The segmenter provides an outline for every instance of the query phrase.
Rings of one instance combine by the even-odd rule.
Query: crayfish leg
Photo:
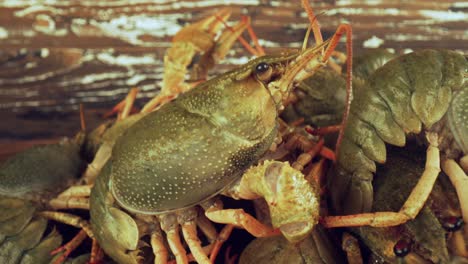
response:
[[[154,230],[151,235],[151,245],[153,252],[155,256],[155,260],[154,263],[157,264],[163,264],[167,263],[168,253],[168,251],[165,245],[164,246],[164,241],[162,233],[160,229],[159,228],[155,230]]]
[[[55,264],[59,264],[63,263],[70,254],[74,250],[86,239],[87,235],[85,231],[81,230],[74,238],[64,245],[56,249],[51,252],[51,255],[58,255],[58,257],[51,263]]]
[[[208,239],[210,243],[211,243],[217,239],[218,235],[218,233],[215,227],[211,221],[203,214],[199,214],[197,218],[197,226]]]
[[[110,117],[114,115],[115,114],[119,115],[118,116],[117,120],[121,120],[124,119],[130,115],[130,113],[136,111],[134,107],[134,103],[138,92],[138,88],[132,88],[127,95],[125,99],[124,99],[116,105],[109,111],[104,114],[104,118]]]
[[[459,200],[464,222],[468,224],[468,178],[466,174],[462,168],[455,161],[451,159],[446,159],[442,164],[443,171],[447,174],[449,178],[456,190],[457,195]]]
[[[89,198],[91,191],[92,185],[80,185],[76,186],[72,186],[63,192],[59,194],[56,198],[50,200],[49,203],[50,206],[55,209],[84,209],[89,210]]]
[[[366,225],[379,227],[394,226],[402,224],[410,220],[415,218],[424,205],[435,183],[440,171],[440,156],[438,146],[438,139],[437,134],[432,133],[428,133],[427,138],[430,144],[427,151],[425,169],[420,179],[414,188],[399,212],[384,212],[366,213],[342,216],[331,216],[322,218],[321,223],[327,228],[338,227],[364,226]]]
[[[341,128],[338,137],[335,149],[335,153],[337,156],[344,134],[345,126],[346,126],[350,110],[352,98],[352,55],[353,57],[352,48],[352,27],[348,24],[340,24],[331,39],[327,47],[323,53],[322,60],[324,63],[328,62],[329,58],[335,54],[335,50],[343,34],[347,35],[346,36],[346,52],[347,56],[346,63],[347,69],[346,76],[346,89],[347,93],[346,98],[346,103],[341,124]],[[306,11],[311,24],[312,31],[313,31],[317,46],[323,43],[323,39],[318,22],[308,1],[306,0],[302,0],[302,3]]]
[[[214,263],[221,247],[223,244],[229,237],[233,230],[234,226],[235,225],[229,224],[227,225],[225,225],[221,231],[216,239],[215,243],[213,245],[212,251],[211,251],[210,256],[210,260],[213,264]]]
[[[347,258],[349,264],[362,264],[363,259],[362,258],[361,251],[360,249],[358,240],[353,236],[346,232],[343,234],[342,241],[342,249],[345,251]]]
[[[94,240],[94,234],[91,228],[89,222],[77,216],[70,214],[61,212],[51,211],[43,211],[38,214],[48,219],[49,219],[69,225],[79,228],[81,228],[80,232],[70,241],[66,245],[62,246],[51,252],[52,255],[62,252],[62,255],[54,260],[53,264],[63,263],[71,252],[79,246],[87,236]]]
[[[465,155],[465,156],[461,158],[459,163],[460,165],[463,169],[466,174],[468,171],[468,155]]]
[[[205,211],[206,216],[215,223],[231,224],[235,226],[243,228],[251,234],[256,237],[264,237],[276,235],[280,234],[279,230],[276,230],[271,227],[264,224],[260,222],[242,209],[224,209],[218,210],[214,209]]]
[[[191,252],[191,253],[197,262],[203,264],[207,264],[211,263],[207,255],[203,250],[201,246],[201,242],[197,236],[197,232],[196,225],[194,221],[190,221],[181,224],[182,228],[182,232],[185,240],[186,241]]]
[[[162,88],[159,94],[151,100],[143,107],[142,112],[147,113],[152,111],[163,104],[175,98],[178,94],[183,93],[191,89],[196,85],[185,83],[185,77],[187,72],[187,68],[193,60],[196,54],[201,53],[203,54],[199,63],[194,68],[194,73],[197,79],[202,80],[206,79],[208,70],[214,67],[215,63],[224,58],[237,39],[247,27],[250,21],[243,20],[233,27],[226,31],[216,40],[216,34],[230,16],[230,10],[224,9],[215,14],[191,25],[185,27],[174,36],[172,46],[168,49],[164,58],[164,74],[162,84]]]

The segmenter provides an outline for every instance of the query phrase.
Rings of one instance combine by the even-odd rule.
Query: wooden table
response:
[[[85,104],[87,122],[91,128],[102,121],[101,114],[124,97],[130,88],[137,86],[142,90],[138,95],[138,106],[158,93],[162,72],[162,58],[173,34],[184,25],[213,13],[217,9],[228,6],[232,9],[231,21],[237,21],[243,13],[251,17],[253,26],[264,47],[271,51],[279,47],[297,47],[301,45],[308,22],[299,1],[279,1],[247,0],[225,1],[226,5],[216,5],[214,1],[172,0],[148,1],[142,0],[134,4],[126,0],[116,1],[64,1],[58,1],[53,4],[28,4],[24,1],[8,0],[0,4],[0,129],[0,144],[32,139],[39,140],[73,135],[79,129],[78,104]],[[439,48],[455,49],[468,53],[468,4],[451,0],[425,1],[375,1],[372,5],[362,1],[351,0],[346,1],[315,1],[311,3],[316,9],[325,37],[330,37],[339,23],[348,22],[353,26],[354,49],[357,54],[368,48],[378,47],[391,48],[400,53],[408,49]],[[214,72],[221,72],[250,57],[239,44],[233,50]]]

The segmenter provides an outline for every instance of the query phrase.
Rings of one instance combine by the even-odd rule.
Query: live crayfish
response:
[[[252,165],[258,162],[275,142],[278,132],[277,116],[293,87],[325,64],[342,33],[350,34],[350,26],[342,25],[332,39],[321,43],[314,47],[273,56],[260,57],[232,71],[201,84],[170,102],[163,105],[156,111],[146,114],[124,131],[112,148],[112,157],[103,160],[106,165],[97,178],[90,197],[91,215],[94,236],[108,254],[118,262],[133,263],[139,261],[139,249],[144,245],[138,241],[143,236],[149,237],[157,262],[166,262],[168,255],[161,230],[165,231],[169,246],[177,261],[183,263],[187,262],[187,256],[178,236],[178,230],[181,225],[186,242],[197,262],[208,262],[207,254],[203,251],[196,233],[198,209],[192,207],[201,204],[207,218],[215,222],[241,226],[257,236],[273,235],[279,232],[259,223],[240,209],[222,210],[222,206],[211,198],[221,192],[228,195],[244,199],[265,198],[270,207],[273,226],[281,231],[291,242],[305,238],[318,220],[318,209],[317,192],[304,178],[301,172],[282,162],[266,161],[247,170]],[[426,183],[430,188],[438,173],[438,156],[436,135],[430,135],[432,145],[428,152],[429,162],[422,186]],[[384,216],[397,217],[401,221],[403,213],[374,215],[382,226],[388,224]],[[420,204],[407,203],[412,217],[424,201],[416,201]],[[419,187],[415,193],[424,196],[428,189]],[[209,182],[214,183],[210,186],[201,184]]]
[[[344,93],[344,81],[339,74],[332,72],[320,72],[320,75],[314,76],[299,88],[299,93],[296,92],[298,98],[296,103],[290,106],[283,115],[286,119],[291,121],[304,116],[306,123],[316,126],[327,126],[334,123],[340,115],[343,108],[343,98],[334,94]],[[391,70],[395,63],[406,64],[408,69],[412,67],[411,61],[416,58],[421,61],[417,64],[422,68],[432,66],[426,62],[437,57],[447,57],[452,58],[455,63],[451,64],[450,59],[446,60],[447,64],[447,69],[443,72],[453,72],[452,76],[455,84],[462,77],[462,85],[466,68],[462,68],[466,63],[465,58],[461,55],[454,52],[446,51],[433,51],[427,50],[425,51],[419,51],[412,54],[405,55],[398,58],[388,66],[380,67],[395,55],[387,53],[383,53],[379,51],[370,54],[371,62],[363,66],[357,64],[357,69],[366,69],[358,72],[355,77],[358,77],[355,83],[356,92],[355,96],[361,108],[364,103],[360,97],[369,95],[361,90],[361,86],[365,84],[370,76],[374,82],[382,80],[377,77],[371,77],[375,74],[382,74],[382,72],[391,73],[395,74],[394,76],[399,76]],[[401,229],[390,228],[378,229],[380,228],[363,227],[356,230],[361,230],[361,231],[371,249],[377,254],[384,258],[388,261],[395,260],[395,256],[391,249],[395,244],[397,240],[401,238]],[[435,242],[435,246],[420,238],[415,238],[420,243],[423,241],[429,248],[421,251],[424,245],[418,246],[419,254],[423,253],[423,257],[432,261],[441,262],[448,261],[447,253],[443,254],[445,240],[440,224],[436,223],[429,227],[434,236],[438,224],[439,228],[438,234],[443,234],[438,237],[439,242]],[[387,206],[394,202],[395,194],[390,194],[378,196],[378,204],[374,204],[374,210],[395,210],[402,204],[398,204],[392,207]],[[401,159],[395,162],[393,157],[392,162],[389,166],[396,166],[399,173],[392,172],[395,174],[401,174],[407,171],[413,176],[419,175],[414,166],[407,166],[408,162]],[[394,186],[398,178],[402,181],[407,181],[404,175],[395,175],[389,176],[383,173],[376,172],[381,182],[394,182]],[[414,226],[418,223],[423,224],[434,220],[426,219],[434,215],[428,215],[427,208],[418,218],[415,222],[404,226]],[[446,144],[442,144],[442,150],[449,155],[459,155],[456,147]],[[338,209],[349,210],[348,205],[354,202],[360,204],[365,202],[372,205],[372,201],[361,199],[347,201],[347,205],[339,206]],[[344,195],[341,188],[337,188],[333,181],[328,187],[329,191],[336,196]],[[368,195],[372,197],[373,195],[372,189],[363,189],[355,188],[353,192],[364,192],[369,191]],[[458,100],[457,104],[466,99],[463,95],[461,91],[458,91],[458,96],[453,100]],[[356,134],[356,130],[348,131],[345,131],[345,138],[351,138],[353,141],[355,137],[350,136],[350,132]],[[441,198],[440,191],[438,197],[428,204],[441,203],[439,201],[447,198]],[[400,187],[392,187],[396,190],[408,188],[408,184],[399,184]],[[338,187],[345,188],[350,188],[350,192],[353,190],[351,185],[347,187],[345,183],[341,183]],[[323,105],[329,110],[324,113],[317,105]],[[458,122],[459,130],[463,130],[464,123]],[[450,140],[454,140],[449,134],[441,133]],[[313,100],[316,104],[312,109],[309,100]],[[393,242],[386,239],[381,239],[384,237],[393,237]],[[346,168],[343,163],[338,160],[338,166],[342,166]],[[461,197],[460,204],[467,203]],[[352,115],[356,115],[358,111],[352,110]],[[462,247],[466,247],[466,241],[461,243]],[[419,236],[423,236],[428,232],[424,231]],[[466,249],[460,250],[465,253],[461,256],[466,255]],[[390,79],[399,81],[400,79],[396,78]],[[463,133],[461,133],[461,138],[463,143]],[[402,196],[406,197],[407,192]],[[390,167],[387,171],[392,171]],[[368,59],[369,55],[364,56]],[[453,95],[456,96],[456,90]],[[414,160],[414,157],[408,159]],[[458,236],[464,236],[459,233]],[[329,101],[323,102],[324,99]],[[455,85],[455,88],[460,88]],[[349,119],[354,120],[354,117]],[[375,206],[380,205],[380,208]],[[377,73],[373,72],[377,70]],[[392,197],[389,201],[389,197]],[[452,208],[452,214],[454,213]],[[384,178],[389,177],[389,179]]]
[[[128,263],[137,261],[140,235],[151,234],[151,243],[156,253],[156,262],[166,262],[167,252],[163,244],[162,233],[154,226],[159,224],[166,233],[169,245],[178,262],[186,262],[186,254],[178,238],[178,225],[175,210],[186,240],[196,260],[200,262],[208,261],[196,236],[195,221],[197,211],[189,208],[203,202],[207,217],[214,221],[242,226],[258,236],[263,236],[278,233],[269,227],[260,224],[241,210],[221,210],[220,203],[204,201],[224,190],[237,197],[251,199],[263,196],[272,204],[273,223],[290,239],[294,241],[302,238],[311,230],[318,217],[317,200],[310,185],[306,183],[301,173],[291,168],[287,163],[275,162],[266,162],[248,171],[241,181],[228,188],[251,165],[264,155],[277,137],[277,108],[281,108],[294,84],[311,74],[328,59],[319,55],[328,42],[303,51],[259,58],[229,73],[201,84],[154,112],[144,114],[119,137],[112,149],[112,156],[97,180],[90,197],[91,211],[91,220],[96,238],[107,253],[116,260]],[[159,177],[159,181],[150,181],[146,186],[131,177]],[[151,228],[138,235],[137,223],[124,210],[136,215],[139,228]],[[279,185],[272,190],[264,175]],[[285,186],[294,186],[294,191],[285,193]],[[289,203],[296,204],[293,208],[282,208]],[[198,168],[202,157],[206,164]],[[110,227],[117,224],[121,225],[119,230]],[[99,164],[105,163],[108,158],[104,157]],[[215,184],[202,186],[212,180]],[[187,149],[183,152],[177,151],[182,147]],[[252,185],[251,181],[264,183]],[[154,167],[148,164],[162,164]],[[252,130],[252,122],[257,127]],[[178,141],[187,142],[184,146]],[[157,219],[150,215],[159,215]]]
[[[400,258],[404,258],[408,263],[428,261],[434,263],[447,263],[457,258],[466,262],[468,255],[467,240],[464,236],[463,226],[459,204],[455,191],[448,178],[444,176],[439,178],[431,193],[426,205],[415,219],[401,226],[381,228],[365,227],[351,228],[352,232],[358,235],[365,245],[370,248],[376,259],[390,263],[395,263]],[[424,169],[420,146],[415,142],[411,140],[406,148],[389,147],[388,159],[384,166],[380,166],[374,180],[375,196],[374,211],[389,210],[397,210],[404,201]]]
[[[464,56],[455,52],[444,50],[424,50],[402,56],[390,61],[370,75],[368,80],[356,90],[354,102],[351,107],[349,125],[346,129],[343,144],[343,150],[337,157],[336,175],[332,177],[332,197],[334,201],[335,208],[343,212],[352,212],[369,211],[372,204],[372,172],[376,172],[374,161],[382,163],[386,159],[384,142],[400,146],[405,145],[405,133],[420,133],[424,124],[424,130],[435,131],[442,135],[443,141],[441,147],[449,158],[459,158],[467,153],[466,143],[467,139],[467,123],[463,119],[464,112],[463,107],[466,103],[468,62]],[[465,220],[467,216],[464,194],[463,183],[455,184],[459,195]]]
[[[49,263],[60,258],[60,254],[56,256],[50,254],[51,251],[59,247],[62,242],[62,237],[55,228],[50,231],[46,231],[48,225],[47,218],[41,215],[45,211],[54,209],[48,202],[50,198],[76,181],[80,175],[85,164],[80,155],[80,151],[84,138],[81,132],[73,139],[65,139],[56,144],[32,147],[6,160],[0,167],[0,208],[2,213],[0,217],[0,259],[2,263]]]

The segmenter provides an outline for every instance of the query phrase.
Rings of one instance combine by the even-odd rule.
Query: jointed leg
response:
[[[462,168],[466,174],[467,172],[468,174],[468,155],[466,155],[461,158],[459,163]]]
[[[62,212],[50,211],[43,211],[39,213],[39,215],[49,219],[69,225],[79,228],[83,229],[90,238],[94,238],[94,235],[92,230],[88,221],[85,220],[80,217],[75,215]]]
[[[89,210],[89,198],[79,197],[62,197],[58,198],[50,199],[49,204],[52,208],[57,210],[62,209],[82,209]]]
[[[201,264],[203,263],[208,264],[210,263],[210,261],[207,256],[207,255],[203,250],[201,246],[201,242],[198,238],[197,235],[196,224],[193,222],[187,222],[183,224],[182,225],[182,230],[184,238],[187,243],[190,250],[196,261]]]
[[[89,163],[84,174],[83,175],[83,181],[87,184],[93,184],[96,178],[99,173],[111,156],[112,146],[106,142],[104,142],[99,148],[95,155],[95,156],[93,160],[90,164]]]
[[[215,227],[211,221],[203,214],[199,214],[197,218],[197,225],[203,233],[208,239],[210,243],[214,241],[215,241],[218,236],[218,233]]]
[[[242,209],[225,209],[223,210],[214,210],[206,211],[205,213],[208,218],[214,222],[219,223],[228,224],[232,224],[238,227],[242,227],[251,234],[256,237],[265,237],[272,236],[280,234],[279,230],[276,230],[262,223],[257,220],[252,216],[248,214]]]
[[[440,171],[440,161],[437,138],[436,134],[428,133],[427,138],[430,144],[427,151],[427,158],[424,172],[419,181],[402,207],[399,212],[386,212],[366,213],[353,215],[324,217],[321,221],[325,227],[341,227],[360,226],[367,225],[379,227],[394,226],[402,224],[409,220],[414,219],[424,205],[430,193]]]
[[[213,264],[214,263],[221,247],[223,244],[229,237],[232,232],[234,225],[230,224],[226,225],[225,225],[223,229],[221,231],[213,246],[213,248],[210,255],[210,260]]]
[[[285,143],[285,147],[288,149],[300,148],[300,149],[308,151],[313,151],[314,148],[318,148],[320,156],[333,161],[335,160],[335,153],[330,149],[324,146],[320,146],[314,147],[319,143],[316,143],[312,141],[303,135],[296,133],[292,133],[292,135],[287,139]]]
[[[175,257],[178,264],[188,263],[188,258],[187,260],[186,252],[180,240],[178,229],[180,229],[177,227],[175,228],[167,231],[166,234],[167,240],[170,248]]]
[[[104,117],[109,117],[115,114],[117,112],[118,116],[117,120],[121,120],[129,116],[130,113],[133,108],[134,102],[135,101],[138,90],[137,88],[132,88],[127,95],[125,99],[120,102],[110,111],[104,114]]]
[[[89,197],[91,192],[91,187],[92,189],[93,185],[81,185],[77,186],[72,186],[63,192],[58,195],[57,197]]]
[[[348,233],[344,233],[342,239],[342,249],[346,252],[347,258],[349,264],[362,264],[362,258],[361,251],[359,247],[359,243],[356,238],[351,235]]]
[[[104,252],[103,251],[100,247],[96,239],[93,239],[92,243],[92,247],[91,251],[89,264],[96,264],[101,263],[102,260],[104,256]]]
[[[53,264],[59,264],[63,263],[73,250],[74,250],[86,239],[87,235],[85,231],[81,230],[74,238],[64,245],[54,250],[49,254],[54,255],[61,253],[62,253],[61,256],[54,260]]]
[[[325,159],[321,158],[317,163],[313,164],[311,169],[307,175],[306,174],[305,179],[309,182],[315,182],[320,189],[320,195],[324,194],[325,193],[325,189],[324,184],[321,183],[325,180],[323,180],[325,176]]]
[[[78,216],[66,213],[61,212],[49,211],[45,211],[38,213],[43,217],[59,222],[79,228],[82,230],[69,242],[63,246],[57,249],[52,252],[54,254],[64,251],[63,255],[54,262],[57,264],[62,263],[71,252],[78,247],[87,236],[94,240],[94,235],[92,231],[89,223]]]
[[[227,53],[238,37],[247,27],[248,21],[242,21],[237,24],[232,31],[228,31],[222,34],[218,40],[214,40],[216,34],[221,28],[230,15],[229,9],[223,9],[216,14],[193,24],[185,27],[174,36],[171,48],[167,50],[164,60],[164,72],[162,89],[159,95],[154,98],[143,107],[142,112],[146,113],[150,112],[166,102],[174,98],[179,94],[191,89],[194,86],[184,83],[187,69],[196,53],[204,53],[202,60],[203,65],[198,65],[198,69],[196,75],[200,78],[204,78],[208,69],[213,67],[216,61],[222,59]]]
[[[181,242],[179,235],[179,226],[176,216],[172,214],[162,215],[160,219],[161,227],[166,234],[167,241],[171,250],[174,255],[176,259],[177,264],[184,264],[188,263],[186,252]]]
[[[85,209],[89,210],[89,198],[91,191],[92,185],[80,185],[78,186],[72,186],[57,196],[57,198],[52,199],[48,202],[50,206],[55,209]]]
[[[324,144],[324,140],[320,139],[318,143],[315,145],[309,150],[308,151],[301,154],[299,156],[296,160],[292,165],[292,167],[300,171],[302,171],[306,165],[310,163],[315,156],[319,153],[322,148]]]
[[[443,171],[447,174],[456,190],[460,204],[464,222],[468,224],[468,177],[461,167],[452,159],[449,159],[444,161],[442,165]]]
[[[153,231],[151,235],[151,246],[153,250],[154,256],[155,254],[155,259],[154,263],[157,264],[163,264],[167,263],[168,253],[167,249],[164,244],[163,237],[160,229]]]

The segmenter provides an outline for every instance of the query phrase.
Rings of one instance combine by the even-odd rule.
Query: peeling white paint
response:
[[[408,54],[412,52],[413,52],[413,50],[409,48],[407,48],[403,50],[403,51],[404,54]]]
[[[117,65],[127,67],[135,65],[152,65],[159,64],[160,60],[155,59],[154,57],[148,56],[141,57],[126,55],[122,55],[114,56],[113,54],[109,53],[101,53],[97,55],[97,59],[102,61],[108,64],[115,65]]]
[[[146,77],[148,76],[142,75],[137,75],[139,74],[135,75],[126,81],[126,84],[130,86],[134,86],[141,82],[142,81],[148,78]]]
[[[455,8],[468,8],[468,2],[456,2],[451,5]]]
[[[388,15],[391,16],[404,15],[408,15],[408,12],[406,10],[402,10],[395,8],[386,8],[384,9],[371,7],[373,8],[356,8],[344,7],[340,7],[325,11],[325,15],[329,16],[340,15],[363,15],[361,14],[380,16]]]
[[[377,48],[381,46],[384,42],[384,40],[374,35],[370,38],[364,41],[363,43],[363,47],[368,48]]]
[[[122,76],[122,72],[104,72],[106,73],[89,74],[85,76],[81,79],[81,84],[85,84],[83,85],[90,84],[96,82],[103,81],[120,77]]]
[[[156,43],[148,43],[139,39],[143,35],[147,35],[157,37],[172,36],[182,28],[177,22],[177,19],[183,17],[183,15],[174,15],[158,16],[137,15],[133,16],[121,16],[107,21],[99,22],[91,19],[90,24],[98,28],[103,31],[103,33],[109,36],[118,38],[135,45],[153,45]]]
[[[56,24],[52,17],[48,15],[44,14],[40,14],[36,16],[36,20],[33,24],[33,27],[35,30],[45,34],[57,36],[64,36],[68,34],[68,30],[65,28],[58,29],[56,28]],[[45,22],[47,23],[45,24],[41,24]]]
[[[9,34],[7,30],[5,28],[1,27],[0,28],[0,39],[4,39],[8,38]]]
[[[30,5],[30,6],[22,10],[17,11],[13,14],[18,17],[23,17],[32,14],[40,12],[49,12],[53,14],[57,14],[61,12],[57,9],[51,6],[35,5],[32,3],[26,3],[22,5],[19,6],[25,6]],[[9,2],[15,2],[15,0],[11,1],[8,1],[2,5],[9,7],[13,7],[14,6],[9,6]],[[18,1],[16,2],[20,2],[22,1]]]
[[[387,39],[404,42],[409,41],[426,41],[440,39],[440,37],[436,36],[429,36],[414,34],[387,34],[386,39]]]
[[[207,8],[221,5],[258,6],[261,2],[258,0],[215,0],[193,1],[184,1],[162,0],[132,0],[100,1],[90,0],[85,1],[80,1],[79,4],[86,7],[109,7],[130,6],[134,6],[138,9],[142,9],[147,7],[139,7],[146,4],[153,6],[152,10],[164,11],[185,8],[201,8],[199,7]],[[2,0],[2,5],[6,7],[15,8],[35,5],[38,6],[32,9],[34,10],[45,7],[36,5],[38,1],[30,0]],[[72,5],[73,1],[48,0],[46,1],[40,1],[45,3],[44,4],[56,6],[65,7]],[[32,11],[27,11],[31,13]]]
[[[40,50],[40,54],[41,58],[45,58],[49,56],[50,52],[49,49],[45,48],[43,48]]]
[[[234,57],[226,58],[219,63],[225,63],[229,64],[238,65],[247,63],[250,59],[250,58],[246,56],[241,56],[243,57],[237,57],[239,58]]]
[[[276,42],[271,41],[263,39],[258,39],[259,43],[262,47],[280,47],[280,44]]]
[[[468,14],[464,12],[458,11],[459,12],[447,11],[426,10],[422,10],[418,12],[425,17],[431,18],[440,22],[441,21],[468,21]]]

